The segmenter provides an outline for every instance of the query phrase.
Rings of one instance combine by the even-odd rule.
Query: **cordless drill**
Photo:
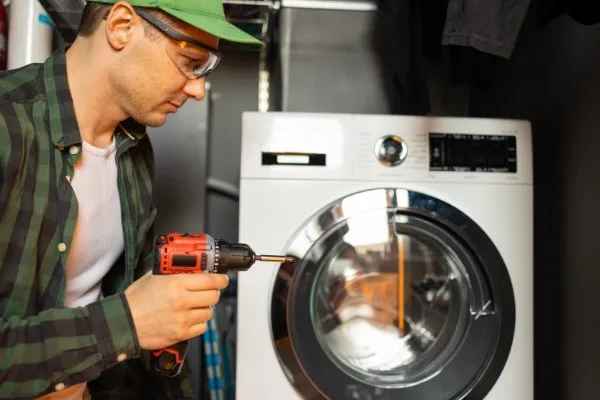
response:
[[[257,261],[280,262],[278,263],[291,262],[294,258],[285,256],[257,255],[248,245],[241,243],[230,243],[221,239],[216,239],[206,234],[170,233],[166,235],[158,235],[155,239],[153,274],[161,275],[172,274],[226,273],[230,271],[246,271]],[[187,353],[189,339],[168,347],[150,352],[147,363],[149,370],[162,376],[173,377],[179,375]]]

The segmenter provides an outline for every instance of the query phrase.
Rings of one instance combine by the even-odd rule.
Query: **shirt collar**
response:
[[[44,63],[42,70],[47,102],[50,128],[52,139],[55,146],[60,147],[65,147],[80,143],[82,141],[75,114],[71,93],[68,84],[66,65],[66,47],[61,47],[52,54]],[[132,140],[137,141],[142,138],[146,131],[145,126],[136,122],[131,118],[124,121],[120,124],[118,129]]]

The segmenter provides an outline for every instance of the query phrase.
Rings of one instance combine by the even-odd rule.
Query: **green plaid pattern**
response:
[[[0,73],[0,312],[0,399],[29,399],[82,382],[89,382],[89,389],[94,399],[192,399],[187,368],[179,378],[165,379],[148,375],[141,361],[146,353],[140,350],[128,305],[122,293],[125,288],[152,267],[152,239],[156,210],[153,204],[153,156],[151,144],[143,126],[130,120],[123,123],[116,135],[118,178],[126,250],[103,281],[104,300],[82,308],[66,308],[63,304],[65,288],[65,267],[74,231],[78,210],[77,201],[69,179],[81,154],[81,140],[67,80],[64,49],[60,49],[45,62]]]

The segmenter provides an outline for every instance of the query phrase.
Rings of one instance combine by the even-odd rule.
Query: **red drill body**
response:
[[[195,273],[226,273],[230,271],[247,271],[256,261],[291,262],[293,258],[284,256],[256,255],[248,245],[240,243],[230,243],[221,239],[216,239],[206,234],[192,234],[171,233],[157,236],[155,242],[155,252],[153,273],[161,275]],[[185,340],[170,347],[150,352],[148,367],[151,371],[170,378],[179,374],[185,359],[189,342]]]

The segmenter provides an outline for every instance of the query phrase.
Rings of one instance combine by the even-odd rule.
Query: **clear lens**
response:
[[[203,53],[202,57],[193,59],[183,53],[173,41],[168,41],[170,42],[167,46],[167,52],[169,56],[182,73],[189,79],[197,79],[210,73],[216,66],[218,64],[219,58],[216,54],[208,50],[202,49]]]
[[[193,68],[192,75],[196,78],[210,74],[215,68],[219,61],[217,56],[213,54],[211,54],[211,58],[202,65],[198,65]]]
[[[359,381],[382,386],[411,386],[435,376],[450,360],[460,344],[468,323],[471,288],[463,267],[454,251],[429,232],[416,230],[408,231],[402,227],[411,225],[410,217],[404,216],[402,221],[397,221],[384,209],[372,210],[350,218],[323,237],[321,244],[330,250],[322,257],[313,287],[311,310],[314,327],[323,349],[337,366]]]

